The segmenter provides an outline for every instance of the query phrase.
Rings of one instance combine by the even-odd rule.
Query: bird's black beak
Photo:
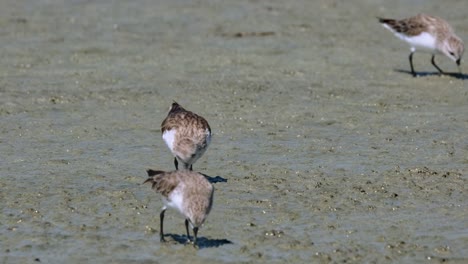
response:
[[[458,67],[459,73],[462,74],[462,71],[460,66],[461,60],[462,59],[458,59],[456,62],[456,63]]]

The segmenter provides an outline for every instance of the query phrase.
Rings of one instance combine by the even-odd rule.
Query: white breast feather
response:
[[[412,46],[416,48],[420,48],[426,51],[434,51],[436,48],[436,38],[430,34],[425,32],[422,33],[416,36],[409,37],[405,36],[405,40]]]
[[[173,190],[170,194],[168,198],[166,199],[165,204],[169,207],[176,209],[177,209],[182,215],[184,210],[183,207],[183,193],[181,189],[180,191],[180,186],[179,186]]]
[[[383,26],[392,32],[393,32],[395,36],[408,43],[411,45],[411,50],[414,51],[418,48],[422,49],[422,51],[426,51],[433,52],[436,48],[436,38],[432,35],[426,32],[424,32],[416,36],[408,36],[404,34],[395,31],[393,28],[386,24],[382,24]]]
[[[206,141],[208,146],[211,142],[211,134],[209,130],[210,129],[206,129],[206,132],[205,132],[207,136],[206,137]]]
[[[176,131],[177,130],[173,129],[171,130],[167,130],[163,133],[162,137],[168,147],[171,151],[173,150],[175,137]]]

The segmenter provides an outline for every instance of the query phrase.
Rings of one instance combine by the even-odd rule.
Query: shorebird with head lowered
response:
[[[440,74],[444,73],[440,67],[435,62],[435,56],[437,53],[442,54],[455,61],[460,71],[460,65],[464,50],[464,45],[462,40],[455,34],[453,29],[448,22],[439,17],[427,15],[428,14],[419,14],[415,16],[400,20],[384,18],[378,18],[380,23],[386,28],[395,34],[399,38],[408,43],[411,47],[411,52],[409,56],[409,60],[413,76],[417,76],[413,66],[413,53],[417,50],[425,51],[432,53],[431,64],[438,70]]]
[[[189,225],[191,226],[194,234],[193,239],[194,246],[197,247],[197,236],[199,227],[204,223],[212,207],[213,201],[214,187],[202,174],[187,170],[179,170],[168,172],[153,170],[147,170],[148,178],[144,183],[152,183],[152,189],[161,194],[163,198],[164,205],[160,214],[160,241],[165,243],[163,228],[164,215],[167,208],[170,207],[179,211],[185,218],[185,224],[188,242],[190,242]]]
[[[177,171],[179,168],[179,162],[182,163],[182,169],[187,169],[192,170],[193,165],[204,153],[208,147],[211,141],[211,129],[207,121],[203,117],[185,109],[176,102],[173,102],[169,112],[167,116],[162,123],[161,126],[162,137],[169,148],[175,157],[174,162]]]

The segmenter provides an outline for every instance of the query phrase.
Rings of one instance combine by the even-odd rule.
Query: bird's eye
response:
[[[454,52],[449,52],[450,55],[455,56]]]

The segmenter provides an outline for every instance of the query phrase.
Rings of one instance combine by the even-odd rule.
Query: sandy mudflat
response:
[[[0,3],[0,263],[260,263],[264,262],[371,263],[466,263],[468,259],[468,76],[436,76],[428,54],[415,54],[415,68],[425,76],[414,78],[409,74],[408,47],[379,25],[374,16],[406,17],[421,11],[447,18],[462,38],[468,41],[468,18],[465,1],[220,1],[93,1],[9,0]],[[179,242],[185,238],[183,220],[173,210],[166,213],[167,244],[161,244],[158,239],[160,199],[144,182],[146,168],[173,170],[172,157],[160,136],[159,127],[173,99],[209,120],[214,135],[212,145],[193,169],[228,180],[216,184],[214,209],[200,232],[202,249],[198,251]],[[442,56],[437,56],[439,66],[449,72],[457,71],[455,63]]]

